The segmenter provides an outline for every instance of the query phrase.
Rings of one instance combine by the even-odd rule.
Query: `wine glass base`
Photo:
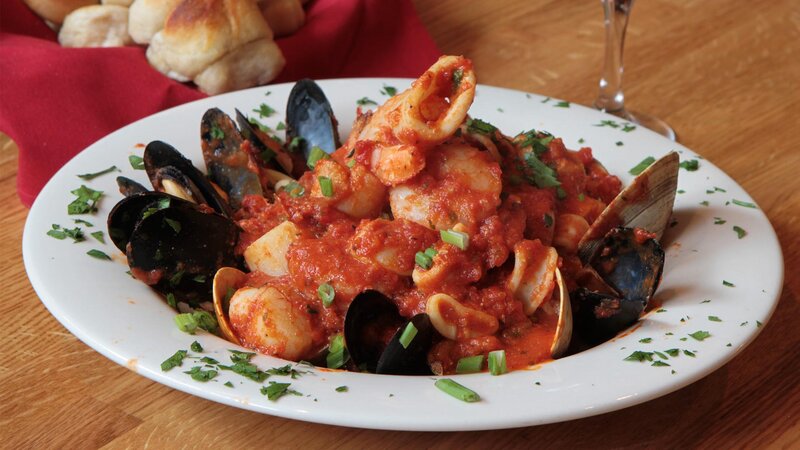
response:
[[[676,133],[674,131],[666,122],[653,116],[641,113],[628,111],[628,119],[632,122],[642,126],[664,136],[673,141],[677,141]]]

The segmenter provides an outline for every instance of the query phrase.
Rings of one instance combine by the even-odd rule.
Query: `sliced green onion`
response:
[[[318,180],[322,194],[326,197],[333,197],[334,193],[332,181],[330,178],[323,176],[319,176]]]
[[[331,285],[327,283],[322,283],[318,288],[318,295],[320,299],[325,307],[330,307],[334,300],[335,296],[335,289]]]
[[[651,165],[655,162],[655,157],[649,156],[643,160],[638,164],[628,171],[630,174],[636,176],[640,174]]]
[[[417,335],[418,331],[413,322],[409,322],[406,326],[401,335],[399,339],[400,344],[402,345],[404,349],[407,349],[409,345],[416,335]]]
[[[451,379],[445,378],[435,381],[435,386],[442,391],[453,397],[466,402],[476,402],[480,400],[480,396],[475,392]]]
[[[197,321],[191,313],[182,313],[184,314],[179,314],[174,317],[174,321],[179,330],[186,333],[192,334],[197,330],[198,325]]]
[[[747,235],[747,232],[742,228],[738,226],[733,226],[733,230],[737,233],[738,239],[741,239]]]
[[[462,358],[457,362],[456,373],[460,374],[473,373],[480,372],[482,368],[484,357],[483,355],[476,355]]]
[[[735,205],[751,208],[757,208],[755,204],[748,202],[741,201],[736,199],[732,199],[732,203],[737,204]]]
[[[326,358],[327,367],[334,369],[341,367],[346,363],[349,358],[344,343],[343,335],[339,334],[332,338],[329,348],[329,352]]]
[[[491,375],[499,375],[503,374],[507,372],[506,358],[504,349],[495,351],[489,352],[488,357],[488,364]]]
[[[445,242],[455,246],[462,250],[466,250],[468,246],[469,242],[469,235],[465,233],[453,230],[440,230],[441,239]]]
[[[424,254],[431,258],[432,258],[438,254],[438,252],[432,247],[428,247],[424,252]]]
[[[423,269],[426,270],[429,270],[433,263],[432,258],[423,252],[417,252],[415,255],[415,263]]]
[[[325,158],[329,158],[329,155],[317,146],[313,146],[311,150],[308,157],[307,162],[308,167],[313,169],[318,161]]]

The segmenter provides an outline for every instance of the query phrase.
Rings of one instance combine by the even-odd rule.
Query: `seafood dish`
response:
[[[360,108],[349,135],[340,139],[337,120],[322,90],[311,80],[300,80],[286,102],[285,138],[237,110],[233,117],[214,107],[199,118],[205,174],[168,143],[155,140],[146,145],[143,158],[151,188],[119,176],[117,182],[124,197],[108,215],[108,231],[115,245],[125,254],[133,276],[162,294],[164,301],[183,315],[204,310],[213,321],[207,328],[224,339],[260,353],[335,369],[399,375],[435,375],[488,371],[497,375],[573,354],[611,339],[637,322],[652,301],[663,271],[664,253],[659,242],[669,222],[677,188],[678,155],[673,152],[647,166],[626,188],[593,157],[591,148],[567,149],[559,137],[535,128],[512,136],[468,113],[477,83],[471,62],[462,56],[443,56],[405,90],[372,109]]]

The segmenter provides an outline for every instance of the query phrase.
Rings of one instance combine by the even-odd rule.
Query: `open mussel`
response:
[[[589,269],[594,271],[609,286],[601,291],[592,290],[582,287],[577,289],[570,294],[572,302],[574,329],[581,342],[587,345],[595,345],[609,339],[636,322],[652,298],[660,281],[664,263],[665,254],[658,242],[651,236],[639,229],[619,228],[610,231],[603,240],[598,251],[589,263]]]
[[[165,196],[155,203],[146,205],[127,240],[125,249],[131,271],[134,276],[162,293],[173,298],[195,307],[211,299],[213,276],[220,267],[237,265],[234,250],[238,237],[238,228],[235,223],[222,215],[204,210],[192,203],[166,194],[159,194]],[[151,194],[138,194],[144,196]]]
[[[287,142],[300,138],[298,145],[307,159],[312,149],[316,147],[329,154],[334,152],[341,145],[338,133],[338,125],[330,105],[321,88],[312,79],[301,79],[293,87],[287,103],[286,126],[286,134]]]
[[[145,186],[129,178],[122,176],[118,176],[116,180],[120,193],[126,197],[136,194],[147,192],[148,190]]]
[[[235,209],[239,208],[244,197],[248,195],[264,195],[258,173],[251,165],[250,155],[242,147],[244,140],[232,119],[218,108],[212,108],[205,112],[201,122],[201,138],[203,155],[211,180],[221,187],[228,195],[230,205]]]
[[[230,217],[232,212],[227,202],[223,199],[205,176],[193,165],[191,161],[183,156],[180,152],[170,145],[161,141],[152,141],[146,146],[143,156],[145,169],[153,187],[157,191],[164,192],[191,202],[199,204],[206,204],[222,215]]]
[[[151,213],[155,211],[169,206],[173,197],[162,192],[146,191],[132,194],[124,198],[116,204],[109,214],[107,224],[109,235],[115,246],[123,252],[126,252],[126,248],[134,229],[143,216]]]
[[[427,362],[427,355],[432,345],[436,332],[426,314],[419,314],[408,320],[401,317],[395,304],[387,297],[377,291],[369,290],[358,295],[349,306],[345,319],[344,332],[345,344],[352,360],[358,367],[373,373],[403,375],[428,375],[433,374]],[[408,341],[402,338],[407,329],[411,332],[406,335],[417,333]]]

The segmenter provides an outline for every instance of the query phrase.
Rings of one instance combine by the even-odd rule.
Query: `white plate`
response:
[[[186,335],[175,328],[172,311],[150,288],[126,275],[125,257],[110,244],[103,245],[90,238],[78,245],[46,236],[52,224],[74,227],[72,218],[84,218],[96,226],[85,231],[105,230],[105,218],[120,197],[111,174],[86,182],[75,176],[116,165],[125,174],[146,184],[146,175],[128,165],[128,156],[142,153],[135,145],[157,139],[169,142],[197,163],[201,163],[199,122],[206,109],[217,106],[232,115],[236,107],[248,114],[264,101],[279,112],[265,121],[274,128],[281,119],[291,85],[283,84],[232,93],[183,105],[136,122],[98,141],[71,160],[46,185],[30,211],[23,236],[23,255],[32,285],[49,311],[78,338],[110,359],[160,383],[214,401],[267,414],[313,422],[369,428],[409,430],[472,430],[517,427],[575,419],[628,407],[669,393],[704,377],[730,360],[756,337],[776,306],[783,280],[783,260],[775,233],[762,211],[727,203],[733,200],[753,201],[731,178],[692,151],[640,127],[630,131],[601,124],[604,119],[623,124],[616,118],[587,108],[517,91],[480,86],[470,114],[496,125],[508,135],[536,127],[563,137],[568,147],[591,146],[596,157],[626,184],[633,178],[627,171],[647,156],[658,157],[675,148],[683,159],[700,159],[699,171],[681,170],[674,216],[678,223],[666,235],[667,262],[658,295],[666,312],[651,312],[633,332],[585,352],[534,368],[497,376],[478,374],[451,377],[481,394],[481,402],[466,404],[437,390],[432,377],[400,377],[316,370],[295,380],[276,376],[269,379],[288,383],[303,396],[286,396],[272,402],[259,392],[261,385],[225,370],[212,382],[198,383],[182,372],[195,365],[187,359],[181,367],[163,373],[159,363],[197,339],[208,355],[226,363],[232,345],[210,334]],[[355,115],[356,100],[366,96],[381,103],[386,97],[379,92],[385,84],[404,90],[410,79],[345,79],[320,82],[341,122],[344,137]],[[82,184],[107,192],[96,215],[68,216],[65,207],[74,198],[69,192]],[[668,358],[664,367],[624,360],[634,351],[662,351],[680,348],[679,356]],[[282,360],[258,355],[253,361],[264,369],[285,364]],[[85,253],[94,247],[114,256],[112,262],[91,258]],[[712,335],[701,342],[687,335],[704,330]],[[735,224],[748,232],[741,240],[732,228]],[[348,386],[349,392],[336,392],[338,386]],[[715,216],[727,221],[716,226]],[[223,385],[232,380],[234,388]]]

